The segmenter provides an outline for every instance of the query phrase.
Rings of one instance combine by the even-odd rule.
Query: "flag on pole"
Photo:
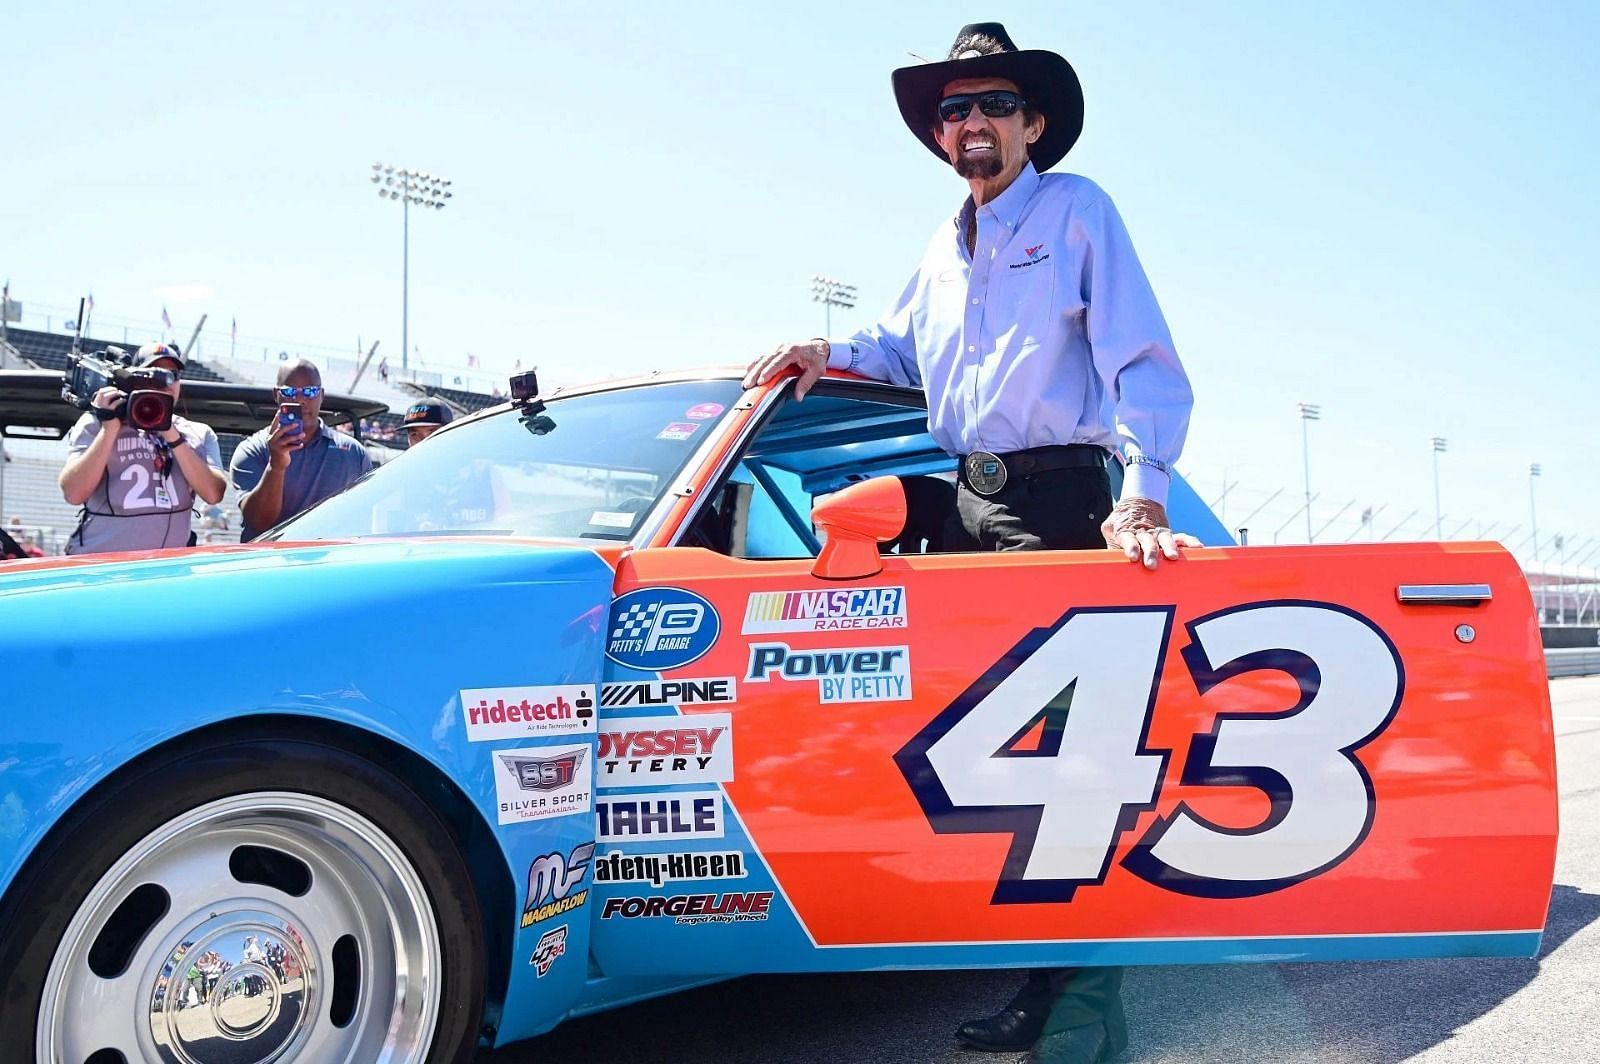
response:
[[[94,298],[91,291],[87,298],[87,310],[91,315],[95,306]]]
[[[379,372],[380,376],[383,380],[388,381],[389,369],[386,356],[380,361]]]
[[[235,316],[232,320],[231,338],[233,341],[237,341],[237,320]]]
[[[469,368],[478,368],[478,357],[474,354],[469,353],[467,357],[467,363]]]
[[[171,320],[166,307],[163,305],[162,312],[162,320],[165,328],[169,329],[173,328]]]

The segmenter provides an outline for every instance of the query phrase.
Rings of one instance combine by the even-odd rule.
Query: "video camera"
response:
[[[174,403],[172,396],[161,390],[171,386],[176,378],[172,371],[156,368],[137,368],[133,366],[135,355],[117,347],[110,346],[95,354],[83,354],[74,350],[63,386],[62,398],[79,409],[93,412],[103,420],[120,419],[132,427],[153,432],[171,428]],[[100,390],[111,385],[126,393],[126,398],[109,411],[93,407],[92,398]]]

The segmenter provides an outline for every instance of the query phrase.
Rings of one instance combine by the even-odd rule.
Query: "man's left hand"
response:
[[[1160,556],[1174,561],[1180,558],[1179,547],[1198,547],[1203,545],[1198,539],[1187,534],[1174,532],[1170,529],[1164,507],[1148,499],[1131,496],[1118,502],[1102,525],[1102,532],[1110,549],[1120,549],[1130,561],[1142,561],[1146,568],[1155,569]]]

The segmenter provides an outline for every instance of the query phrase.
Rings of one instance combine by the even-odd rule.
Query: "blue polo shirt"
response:
[[[283,501],[279,516],[280,523],[298,515],[323,500],[342,491],[371,469],[371,460],[363,446],[351,436],[334,431],[325,425],[320,425],[317,436],[293,454],[284,478]],[[230,469],[233,486],[241,496],[258,486],[269,464],[270,425],[242,441],[234,453]],[[241,543],[252,540],[266,530],[253,527],[247,518],[243,520]]]

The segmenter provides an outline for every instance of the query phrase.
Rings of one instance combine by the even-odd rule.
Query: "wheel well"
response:
[[[504,930],[515,926],[517,897],[500,848],[491,830],[467,797],[437,767],[407,747],[384,736],[342,723],[291,715],[257,715],[216,723],[165,741],[131,759],[125,767],[135,768],[197,748],[225,742],[259,739],[287,739],[325,744],[360,756],[385,770],[399,783],[414,793],[445,821],[466,862],[480,902],[486,947],[485,1024],[497,1022],[510,974],[511,938]],[[92,802],[102,789],[113,785],[109,777],[79,797],[51,833],[70,825],[73,812]]]

